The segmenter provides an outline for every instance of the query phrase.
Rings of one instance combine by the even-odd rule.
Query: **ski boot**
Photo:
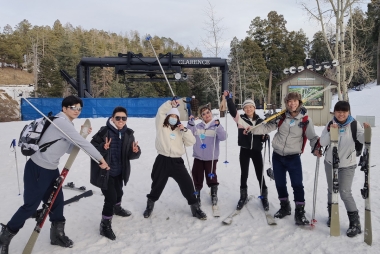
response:
[[[237,210],[241,210],[248,201],[247,188],[241,188],[240,191],[240,198],[237,205]]]
[[[110,219],[102,218],[100,225],[100,235],[104,236],[110,239],[111,240],[115,240],[116,238],[116,237],[112,229],[112,216]]]
[[[347,212],[349,219],[349,227],[346,233],[348,237],[353,237],[357,235],[357,234],[361,234],[361,229],[360,218],[358,212],[359,211],[354,211],[356,212]]]
[[[65,221],[56,221],[51,223],[50,236],[51,244],[54,245],[58,245],[62,247],[71,248],[73,247],[73,241],[66,236],[64,230],[65,225]]]
[[[286,200],[280,200],[280,205],[281,207],[274,215],[275,218],[279,218],[281,219],[286,216],[289,215],[291,215],[291,208],[290,203],[287,198]]]
[[[207,215],[202,211],[198,202],[197,202],[194,204],[190,205],[191,210],[193,217],[197,217],[198,219],[205,220],[207,219]]]
[[[143,214],[144,218],[148,218],[150,217],[154,207],[154,201],[153,201],[149,199],[147,201],[147,205],[146,209]]]
[[[305,216],[304,204],[297,204],[296,202],[295,217],[294,215],[295,220],[295,224],[298,225],[305,225],[309,224],[309,222]]]
[[[217,185],[213,185],[212,187],[211,185],[211,198],[212,204],[213,206],[217,205],[218,199],[217,195],[218,187]]]
[[[2,230],[1,228],[0,239],[0,253],[3,254],[8,254],[9,249],[9,245],[12,239],[16,234],[17,233],[12,232],[6,225],[2,224],[1,223]]]
[[[267,189],[263,189],[261,195],[261,200],[263,207],[264,210],[267,211],[269,210],[268,194],[268,189],[266,188]]]
[[[129,211],[121,207],[121,203],[119,203],[114,206],[114,215],[117,215],[123,217],[129,217],[132,213]]]

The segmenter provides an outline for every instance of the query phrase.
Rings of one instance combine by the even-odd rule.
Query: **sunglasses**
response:
[[[78,111],[81,112],[82,108],[81,107],[71,106],[66,107],[74,111]]]
[[[204,116],[211,113],[210,111],[206,111],[208,112],[204,112],[203,111],[202,116]]]
[[[125,116],[116,116],[114,117],[116,121],[121,121],[119,120],[126,121],[127,119],[127,117]]]

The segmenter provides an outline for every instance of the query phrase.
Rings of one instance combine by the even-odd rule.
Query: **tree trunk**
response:
[[[377,51],[377,85],[380,85],[380,28],[379,30],[378,40]]]
[[[269,80],[268,91],[267,100],[267,104],[271,104],[271,95],[272,79],[272,70],[270,70],[269,75]]]

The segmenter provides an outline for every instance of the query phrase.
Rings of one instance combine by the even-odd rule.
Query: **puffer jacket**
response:
[[[244,130],[248,127],[254,126],[261,123],[263,120],[256,113],[253,118],[254,119],[250,119],[246,114],[241,114],[239,115],[233,102],[231,98],[227,98],[227,103],[228,109],[235,122],[237,123],[238,131],[238,145],[244,148],[256,151],[261,151],[262,149],[263,135],[259,135],[251,133],[244,134]]]
[[[134,153],[132,149],[132,145],[135,140],[133,133],[135,132],[131,129],[126,127],[123,138],[121,150],[121,158],[122,176],[125,186],[129,179],[131,169],[130,160],[137,159],[141,156],[141,150],[139,146],[139,152]],[[111,149],[105,150],[104,146],[107,137],[109,141],[109,132],[111,131],[108,126],[104,126],[92,137],[91,144],[101,153],[108,164],[112,164],[111,159]],[[98,184],[101,170],[100,170],[99,166],[95,161],[91,160],[91,175],[90,182],[94,185],[99,187]],[[110,119],[107,120],[109,123]]]

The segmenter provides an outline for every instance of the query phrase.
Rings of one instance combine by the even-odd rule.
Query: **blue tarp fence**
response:
[[[109,117],[112,115],[113,109],[117,106],[124,106],[128,111],[128,117],[155,117],[158,109],[165,101],[173,99],[169,97],[166,98],[82,98],[83,102],[83,108],[79,118],[94,118]],[[60,112],[62,108],[61,105],[63,98],[27,98],[31,103],[43,113],[46,115],[51,111],[54,115]],[[38,112],[23,99],[21,101],[21,120],[33,120],[42,117]]]

